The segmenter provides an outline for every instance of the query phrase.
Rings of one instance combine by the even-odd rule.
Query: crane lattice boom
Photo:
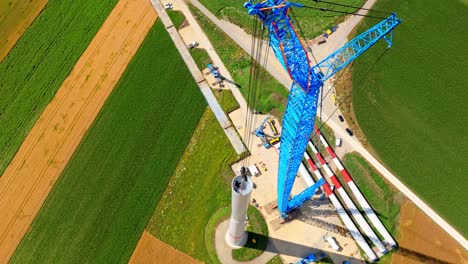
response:
[[[391,35],[392,30],[401,22],[394,14],[347,43],[315,66],[311,67],[306,49],[296,31],[294,24],[289,15],[289,9],[294,6],[301,7],[303,5],[280,0],[269,0],[258,3],[246,2],[244,6],[250,15],[256,15],[268,29],[270,44],[277,58],[289,74],[293,82],[288,98],[287,107],[283,118],[280,155],[278,175],[278,208],[283,217],[292,210],[300,206],[305,201],[311,198],[315,191],[323,182],[317,183],[290,199],[291,191],[304,153],[313,130],[317,108],[319,92],[324,82],[346,66],[382,38],[386,39],[390,47],[392,42]]]

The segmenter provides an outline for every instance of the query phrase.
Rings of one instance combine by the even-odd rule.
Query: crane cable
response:
[[[252,17],[253,23],[253,32],[251,50],[251,60],[248,91],[247,96],[247,107],[245,115],[244,136],[244,141],[248,149],[251,149],[254,140],[253,133],[255,133],[254,127],[255,123],[255,117],[252,111],[258,108],[259,97],[263,92],[263,85],[264,71],[261,71],[260,66],[262,63],[262,49],[264,42],[261,37],[264,35],[264,27],[259,27],[258,19],[256,17]],[[247,167],[251,156],[249,156],[241,162],[243,167]],[[267,57],[266,56],[264,63],[265,66]]]
[[[367,8],[356,6],[355,6],[344,4],[333,2],[326,1],[320,0],[312,0],[318,3],[324,3],[332,5],[336,5],[339,6],[352,8],[369,11],[371,12],[375,12],[380,13],[387,14],[391,15],[392,13],[379,10],[378,10]]]
[[[244,122],[244,140],[247,150],[249,149],[248,143],[250,136],[249,134],[251,122],[250,121],[251,117],[250,116],[249,105],[250,99],[251,101],[250,94],[251,90],[254,85],[254,80],[253,78],[249,78],[249,82],[248,87],[245,87],[248,89],[246,101],[247,101],[247,106],[245,114]],[[251,48],[251,55],[254,56],[255,38],[255,36],[252,37]],[[257,24],[255,20],[256,19],[252,19],[252,23],[253,33],[255,35]],[[250,71],[249,75],[253,77],[255,70],[251,63]],[[242,162],[242,167],[245,167],[247,163],[245,158]],[[253,57],[252,60],[253,62]]]
[[[322,7],[316,7],[304,5],[303,4],[302,8],[306,8],[318,10],[325,12],[331,12],[344,14],[360,16],[372,18],[381,19],[386,19],[386,17],[383,17],[373,16],[365,14],[361,14],[354,12],[349,12],[336,10]]]
[[[344,102],[346,100],[351,96],[354,89],[351,90],[351,91],[346,94],[340,99],[337,101],[337,105],[330,115],[318,128],[320,130],[331,118],[336,112],[338,110],[340,103]],[[370,73],[377,64],[383,57],[387,52],[390,49],[386,49],[377,59],[374,63],[375,64],[371,65],[367,71],[368,72],[362,75],[366,76],[370,74]],[[341,74],[335,81],[332,86],[333,88],[335,85],[351,64],[348,64],[345,68],[341,73]],[[356,87],[359,87],[361,84],[366,78],[362,78],[358,84],[357,83]],[[310,138],[312,139],[316,136],[318,136],[316,132],[314,132],[312,137]],[[331,91],[331,90],[332,89],[328,90]]]

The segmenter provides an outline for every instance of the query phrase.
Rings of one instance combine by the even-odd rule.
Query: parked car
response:
[[[169,10],[173,8],[173,7],[172,3],[166,3],[165,5],[164,3],[164,8],[167,10]]]
[[[342,143],[342,142],[341,138],[336,138],[335,145],[336,147],[340,147]]]
[[[196,41],[192,41],[192,42],[188,44],[188,48],[191,49],[192,49],[198,46],[200,44]]]
[[[342,122],[344,122],[344,119],[342,115],[338,115],[338,119]]]
[[[347,133],[351,136],[353,136],[353,132],[348,128],[345,129]]]

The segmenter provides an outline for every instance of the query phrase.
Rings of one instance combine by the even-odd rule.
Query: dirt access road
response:
[[[129,262],[131,264],[144,264],[155,263],[176,264],[180,263],[189,264],[202,264],[199,261],[166,244],[159,240],[154,237],[145,230]]]
[[[93,122],[98,113],[133,56],[136,52],[156,19],[156,15],[148,0],[121,0],[117,4],[54,97],[40,117],[23,143],[18,152],[0,180],[0,263],[6,263],[11,256],[37,214],[47,196],[62,172],[86,132]]]
[[[12,0],[8,1],[4,0],[0,0],[0,62],[3,60],[26,30],[40,13],[48,2],[47,0]]]

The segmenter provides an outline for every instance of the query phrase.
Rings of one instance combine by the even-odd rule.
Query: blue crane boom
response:
[[[368,30],[353,39],[321,61],[316,65],[312,67],[312,72],[321,77],[321,81],[324,82],[334,75],[353,61],[382,38],[386,40],[388,44],[388,48],[390,48],[392,44],[392,31],[401,21],[396,16],[396,14],[393,14],[388,17]],[[389,37],[385,36],[389,33]]]
[[[244,7],[248,9],[248,14],[257,16],[268,29],[270,43],[275,55],[288,73],[293,81],[289,95],[287,105],[283,119],[278,177],[278,209],[283,217],[292,210],[298,207],[312,196],[321,183],[317,183],[290,199],[291,191],[310,136],[313,130],[317,107],[319,91],[325,81],[351,62],[382,38],[386,39],[390,47],[392,42],[391,31],[401,22],[394,14],[368,30],[349,42],[316,65],[312,67],[305,47],[295,29],[294,23],[289,16],[289,11],[292,6],[301,7],[303,5],[282,0],[268,0],[256,3],[251,2],[245,2]]]

